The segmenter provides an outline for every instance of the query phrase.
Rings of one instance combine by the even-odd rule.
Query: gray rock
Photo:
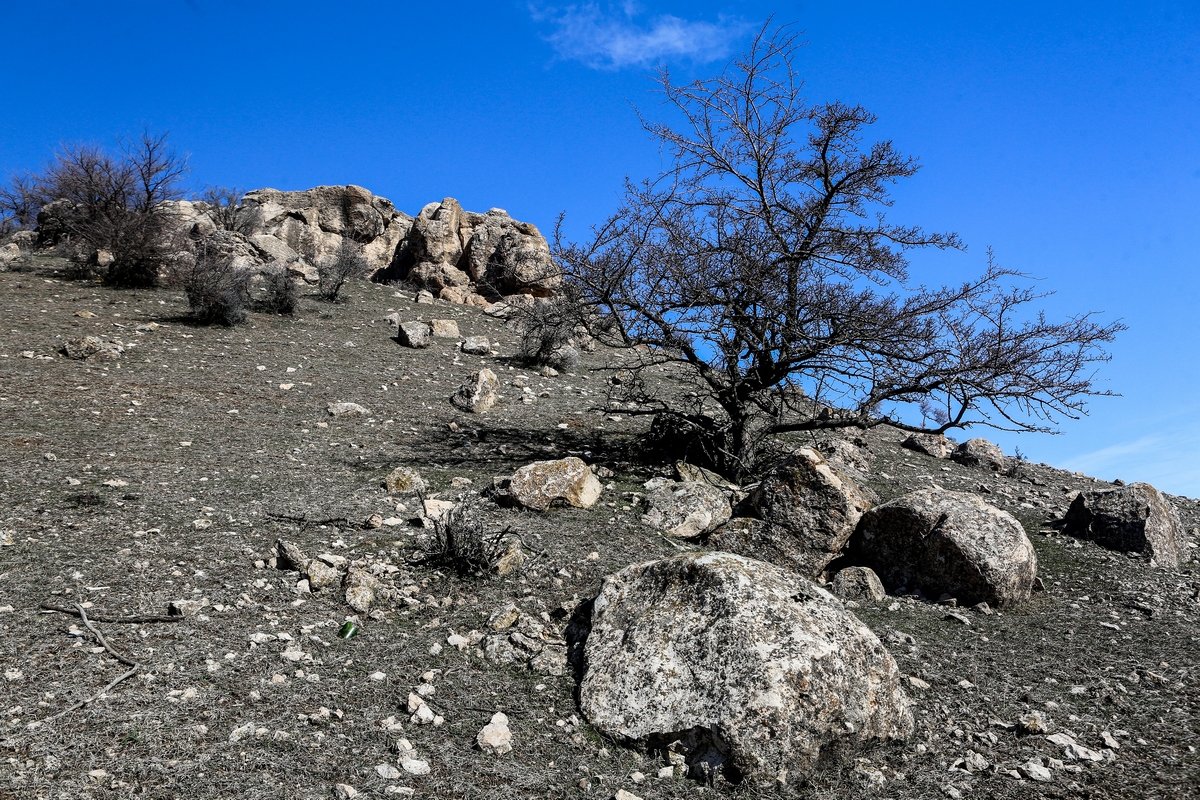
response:
[[[912,434],[901,443],[902,447],[939,459],[949,458],[953,452],[955,447],[953,443],[942,434]]]
[[[1000,448],[989,440],[981,438],[972,438],[956,447],[950,457],[956,462],[966,466],[986,468],[998,471],[1004,469],[1007,464],[1007,459]]]
[[[1104,547],[1118,551],[1144,553],[1158,566],[1178,567],[1187,555],[1182,543],[1183,528],[1178,513],[1156,488],[1146,483],[1137,483],[1114,489],[1080,493],[1071,504],[1064,518],[1064,532],[1075,537],[1094,541]]]
[[[498,378],[492,370],[484,368],[475,373],[451,398],[451,402],[455,407],[467,412],[483,414],[490,410],[498,400],[500,384]]]
[[[590,609],[590,620],[579,615],[569,633],[571,650],[581,670],[580,707],[589,722],[604,734],[641,747],[681,750],[695,775],[710,777],[716,772],[757,782],[802,781],[812,770],[826,747],[846,748],[910,736],[913,719],[896,664],[875,635],[826,592],[800,576],[772,565],[727,553],[694,553],[633,565],[606,578]]]
[[[589,508],[597,502],[603,488],[591,468],[580,459],[572,456],[563,459],[533,462],[518,469],[509,480],[506,490],[509,497],[521,506],[543,512],[558,503],[580,508]]]
[[[336,417],[349,416],[361,416],[369,413],[368,409],[359,404],[351,402],[331,402],[327,404],[327,413],[332,416]]]
[[[392,470],[385,478],[385,485],[388,493],[398,495],[422,493],[428,488],[425,481],[417,471],[405,466],[400,466]]]
[[[704,483],[657,480],[645,496],[646,511],[640,520],[645,524],[669,536],[683,538],[692,538],[711,531],[722,525],[730,519],[732,512],[727,491]]]
[[[7,265],[19,259],[22,255],[21,250],[18,244],[14,242],[11,242],[0,246],[0,265]]]
[[[904,588],[921,591],[927,596],[936,598],[948,593],[962,606],[982,602],[1005,607],[1029,598],[1038,566],[1035,552],[1020,523],[1010,515],[993,507],[974,494],[931,488],[913,492],[876,507],[864,514],[853,537],[852,550],[862,562],[873,567],[889,591]]]
[[[491,343],[488,337],[484,336],[468,336],[463,342],[461,348],[463,353],[477,355],[488,355],[491,351]]]
[[[771,554],[771,562],[811,577],[817,575],[843,550],[862,514],[876,499],[873,493],[861,486],[843,470],[836,469],[812,448],[799,448],[788,460],[760,482],[745,502],[752,515],[770,524],[778,541]],[[760,557],[754,553],[739,549],[745,555]]]
[[[844,599],[880,601],[886,597],[886,592],[883,585],[878,576],[871,568],[859,566],[851,566],[838,571],[831,584],[831,590],[834,595]]]
[[[66,357],[75,360],[98,361],[112,361],[118,359],[125,350],[120,343],[103,339],[90,335],[67,340],[61,350]]]
[[[432,328],[425,323],[417,321],[412,321],[399,324],[397,338],[402,345],[418,349],[428,347],[432,342]]]

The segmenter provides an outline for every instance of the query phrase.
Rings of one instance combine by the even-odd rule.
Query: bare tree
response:
[[[47,200],[44,194],[44,189],[37,176],[28,173],[14,175],[6,186],[0,186],[0,236],[19,230],[31,230],[36,226],[38,213]]]
[[[938,432],[977,424],[1019,431],[1046,431],[1059,416],[1074,417],[1084,411],[1086,397],[1107,394],[1093,384],[1093,369],[1122,325],[1097,323],[1090,313],[1052,322],[1036,309],[1041,295],[1020,286],[1022,275],[996,265],[990,254],[982,274],[957,286],[915,287],[908,277],[909,251],[963,249],[957,236],[893,224],[885,216],[891,184],[915,174],[919,165],[885,141],[868,144],[863,139],[876,118],[863,108],[838,102],[810,105],[804,101],[792,61],[796,46],[793,35],[764,28],[748,52],[715,78],[677,85],[665,71],[659,81],[677,125],[642,122],[672,160],[662,175],[638,184],[628,183],[624,204],[583,243],[564,243],[560,224],[555,256],[586,302],[605,314],[607,327],[596,327],[595,336],[609,344],[631,348],[638,369],[669,364],[691,380],[722,471],[738,478],[755,472],[762,445],[778,433],[888,424],[910,431]],[[644,410],[677,407],[677,400],[642,396]]]
[[[62,149],[46,172],[36,179],[42,200],[64,201],[57,204],[57,223],[73,240],[93,250],[107,250],[114,256],[105,278],[109,283],[120,286],[149,286],[154,284],[170,253],[175,247],[176,221],[164,202],[179,197],[179,184],[186,171],[186,162],[168,147],[166,136],[143,134],[139,139],[124,146],[120,154],[115,156],[93,146],[69,146]]]

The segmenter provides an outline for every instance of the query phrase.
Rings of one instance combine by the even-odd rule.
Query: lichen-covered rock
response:
[[[1146,483],[1137,483],[1114,489],[1079,493],[1064,516],[1064,532],[1075,537],[1094,541],[1104,547],[1118,551],[1144,553],[1158,566],[1178,567],[1186,553],[1181,544],[1182,526],[1178,513],[1156,488]]]
[[[598,500],[603,488],[590,467],[577,457],[568,457],[563,459],[533,462],[520,468],[511,476],[506,491],[515,502],[524,507],[544,512],[555,504],[564,504],[580,508],[590,508]]]
[[[432,342],[432,328],[428,324],[418,321],[410,321],[399,324],[397,330],[397,339],[404,346],[416,349],[427,348]]]
[[[385,485],[388,493],[398,495],[421,493],[425,491],[427,487],[425,481],[417,471],[405,466],[399,466],[392,470],[385,478]]]
[[[678,741],[695,775],[759,782],[804,780],[827,747],[846,748],[910,736],[914,723],[895,662],[874,634],[825,591],[796,574],[763,562],[720,552],[682,555],[634,565],[606,578],[589,611],[581,610],[568,634],[572,657],[581,673],[580,708],[590,723],[605,734],[634,745],[658,750]]]
[[[112,361],[118,359],[125,350],[120,343],[103,339],[90,335],[68,339],[60,350],[66,357],[75,360],[98,361]]]
[[[835,596],[845,599],[878,601],[886,598],[886,592],[877,574],[871,568],[859,566],[851,566],[837,572],[831,584],[830,589]]]
[[[469,336],[462,342],[461,349],[464,354],[479,355],[488,355],[491,351],[491,342],[487,336]]]
[[[1004,607],[1029,598],[1036,575],[1037,561],[1034,550],[1019,521],[973,494],[932,488],[913,492],[873,508],[861,517],[850,548],[859,561],[874,568],[888,590],[919,590],[933,599],[946,593],[967,605],[983,602]]]
[[[912,434],[901,443],[901,447],[936,458],[943,459],[949,458],[955,449],[954,445],[946,436],[939,434]]]
[[[451,402],[455,407],[467,412],[483,414],[490,410],[498,400],[500,384],[498,378],[492,370],[485,368],[475,373],[472,377],[465,382],[451,398]]]
[[[692,538],[711,531],[728,521],[732,513],[727,491],[705,483],[656,479],[647,484],[648,493],[645,498],[646,510],[640,520],[645,524],[669,536],[683,538]]]
[[[1001,470],[1007,465],[1007,460],[999,446],[984,438],[973,438],[959,445],[954,450],[950,457],[956,462],[966,466],[979,467],[995,470]]]
[[[819,573],[843,550],[862,514],[876,499],[873,493],[861,486],[843,470],[836,469],[812,448],[800,448],[783,464],[762,480],[747,500],[747,506],[754,516],[770,524],[772,529],[770,535],[777,540],[770,558],[771,562],[811,577]],[[760,556],[735,544],[736,552],[755,557]]]
[[[375,576],[361,569],[352,568],[348,570],[343,581],[344,596],[347,603],[353,610],[361,614],[369,612],[375,603],[377,591],[381,588],[381,584]]]

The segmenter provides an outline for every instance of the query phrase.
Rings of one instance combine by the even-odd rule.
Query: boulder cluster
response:
[[[515,220],[500,208],[481,213],[465,211],[453,197],[426,205],[415,218],[397,210],[391,201],[356,185],[314,187],[303,191],[283,191],[266,188],[248,192],[234,208],[223,208],[198,200],[169,201],[163,206],[181,234],[179,258],[193,258],[200,249],[227,259],[237,269],[261,275],[285,269],[297,282],[318,283],[320,266],[337,256],[344,243],[351,243],[363,261],[366,274],[378,281],[409,281],[450,302],[483,306],[507,297],[523,303],[534,297],[552,297],[562,284],[561,273],[551,258],[548,243],[535,225]],[[64,200],[45,205],[39,215],[36,243],[41,246],[53,245],[63,234]],[[13,242],[0,252],[0,264],[20,256]],[[94,264],[101,266],[110,255],[101,250],[91,256]]]

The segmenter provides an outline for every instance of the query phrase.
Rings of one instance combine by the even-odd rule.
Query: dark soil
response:
[[[1107,483],[1025,462],[1006,476],[904,451],[894,431],[866,434],[871,485],[884,499],[930,484],[979,492],[1021,520],[1035,544],[1045,591],[1023,606],[989,615],[961,609],[970,624],[946,618],[947,608],[917,597],[892,598],[855,609],[888,645],[905,673],[929,685],[909,688],[919,724],[912,742],[827,766],[808,786],[764,790],[656,777],[664,761],[605,740],[578,717],[572,676],[541,673],[448,645],[448,636],[488,630],[488,615],[509,601],[560,633],[570,610],[594,594],[604,574],[681,548],[640,524],[636,496],[645,480],[668,469],[644,463],[638,441],[647,420],[607,412],[604,353],[586,353],[579,371],[547,379],[513,360],[517,337],[504,323],[465,306],[415,304],[407,289],[357,282],[347,286],[343,303],[304,297],[296,318],[254,314],[239,328],[198,327],[186,322],[183,296],[171,291],[117,291],[66,278],[55,259],[36,257],[0,280],[0,798],[330,798],[336,784],[352,784],[363,797],[404,796],[460,798],[609,797],[622,788],[644,798],[793,796],[819,798],[1184,798],[1196,796],[1200,780],[1200,577],[1194,565],[1175,571],[1060,536],[1053,526],[1076,490]],[[452,478],[468,478],[476,491],[528,461],[572,454],[613,471],[600,504],[589,510],[557,509],[541,514],[482,503],[485,526],[519,533],[532,557],[523,570],[503,577],[466,577],[418,563],[430,533],[415,522],[417,499],[387,496],[382,479],[397,465],[418,469],[436,497],[453,498]],[[279,537],[309,551],[387,567],[391,599],[361,618],[362,635],[343,641],[336,631],[353,613],[338,590],[298,593],[298,574],[270,566]],[[1008,772],[1035,755],[1062,758],[1061,749],[1014,726],[1031,709],[1090,749],[1104,749],[1103,732],[1121,744],[1104,763],[1067,761],[1048,784],[1015,778]],[[162,614],[176,600],[205,600],[206,606],[174,623],[95,623],[113,648],[143,665],[138,673],[89,705],[56,717],[125,671],[73,615],[39,610],[44,602],[103,615]],[[457,318],[463,335],[486,335],[500,343],[497,356],[463,356],[448,339],[422,351],[400,347],[385,316],[395,310],[404,319]],[[460,383],[483,365],[500,375],[505,399],[487,415],[464,415],[447,402]],[[72,361],[57,353],[66,339],[89,334],[122,342],[126,352],[111,363]],[[504,756],[483,754],[473,742],[496,710],[509,715],[515,750]],[[406,702],[426,674],[437,691],[428,702],[445,720],[440,726],[410,723]],[[388,779],[375,767],[397,764],[403,738],[431,772]],[[1195,553],[1199,509],[1194,501],[1175,497]],[[366,406],[366,415],[332,417],[326,405],[341,400]],[[511,381],[521,374],[538,398],[526,405]],[[988,766],[965,772],[970,750]],[[376,514],[390,523],[373,529],[364,522]]]

